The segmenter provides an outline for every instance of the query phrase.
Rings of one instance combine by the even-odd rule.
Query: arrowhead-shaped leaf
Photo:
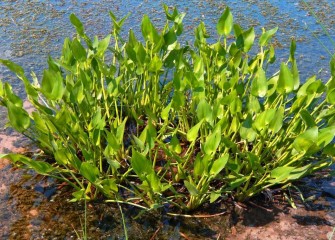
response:
[[[217,31],[219,35],[223,35],[227,37],[230,33],[232,29],[233,25],[233,16],[231,13],[229,8],[227,7],[224,12],[221,16],[217,24]]]

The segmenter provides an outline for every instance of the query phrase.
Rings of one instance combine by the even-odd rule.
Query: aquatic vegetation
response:
[[[182,34],[184,14],[164,6],[167,22],[162,31],[158,31],[146,15],[141,19],[142,41],[130,29],[128,40],[121,39],[120,32],[127,17],[118,20],[111,11],[112,32],[100,41],[96,36],[93,40],[85,33],[84,25],[73,13],[69,19],[76,29],[77,35],[72,39],[65,39],[60,59],[48,59],[49,68],[45,70],[40,81],[33,74],[31,82],[24,72],[23,68],[8,60],[1,59],[0,62],[14,72],[23,82],[28,100],[35,109],[29,114],[23,107],[23,101],[14,93],[10,84],[0,82],[0,102],[8,111],[9,125],[19,132],[32,139],[43,151],[43,156],[29,157],[17,154],[2,154],[0,157],[9,159],[14,163],[33,169],[40,174],[47,175],[68,183],[74,188],[73,201],[103,197],[109,202],[124,203],[147,209],[166,208],[169,212],[178,209],[185,211],[194,209],[206,202],[213,202],[228,195],[243,201],[275,185],[286,186],[291,182],[332,164],[335,151],[333,140],[335,133],[335,63],[333,58],[330,65],[332,78],[325,84],[314,76],[301,85],[295,55],[296,43],[292,41],[289,59],[281,64],[278,72],[270,76],[266,68],[275,62],[275,50],[270,40],[278,28],[264,30],[255,45],[256,34],[253,28],[245,30],[233,22],[233,17],[228,7],[219,19],[217,25],[218,41],[209,44],[205,24],[201,22],[195,31],[194,45],[178,43],[178,36]],[[257,54],[250,54],[250,49],[258,49]]]

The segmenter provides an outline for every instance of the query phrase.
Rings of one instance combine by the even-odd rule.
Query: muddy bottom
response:
[[[237,203],[230,199],[222,200],[215,205],[201,207],[201,211],[192,213],[196,217],[182,216],[169,216],[164,213],[150,212],[141,212],[138,208],[121,205],[127,232],[125,233],[119,207],[115,204],[107,203],[98,200],[86,204],[87,223],[85,224],[85,202],[70,203],[71,195],[71,188],[46,177],[38,176],[31,171],[15,168],[5,161],[0,160],[0,239],[82,239],[85,235],[85,226],[88,239],[126,239],[126,234],[129,239],[285,239],[335,239],[335,234],[332,238],[335,222],[335,177],[328,177],[330,170],[326,170],[317,174],[312,177],[304,179],[296,184],[298,190],[292,186],[289,191],[271,190],[245,203]],[[0,152],[17,151],[28,151],[27,148],[20,147],[25,145],[32,149],[27,140],[15,136],[7,137],[10,132],[0,134]],[[284,195],[294,200],[296,208],[291,207]],[[301,198],[301,193],[304,197],[304,202]]]

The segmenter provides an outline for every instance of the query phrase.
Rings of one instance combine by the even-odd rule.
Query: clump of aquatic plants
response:
[[[268,65],[275,62],[275,51],[270,39],[278,29],[263,30],[256,44],[254,28],[243,30],[241,26],[233,23],[233,17],[228,7],[217,22],[218,41],[212,44],[207,42],[208,34],[202,21],[195,30],[194,45],[180,43],[177,38],[183,31],[183,14],[164,6],[167,22],[160,33],[145,14],[141,26],[143,40],[139,40],[130,29],[128,40],[123,40],[120,34],[125,18],[118,20],[111,11],[110,15],[113,25],[111,33],[101,40],[96,37],[92,40],[86,34],[83,25],[75,15],[70,16],[71,23],[76,27],[77,35],[72,39],[65,39],[61,57],[57,59],[48,58],[49,69],[45,69],[41,81],[33,74],[31,82],[25,74],[23,68],[8,60],[0,60],[22,80],[29,101],[34,108],[30,114],[23,107],[23,101],[14,93],[10,84],[0,82],[0,103],[8,109],[9,125],[35,142],[45,155],[30,157],[18,154],[4,154],[0,156],[32,169],[41,174],[51,176],[66,182],[74,187],[73,200],[89,199],[104,196],[107,201],[131,204],[147,209],[166,206],[188,211],[196,208],[205,202],[213,202],[223,196],[230,195],[239,201],[243,201],[275,185],[284,186],[291,182],[332,164],[335,151],[333,140],[335,133],[335,60],[331,61],[331,79],[325,84],[314,76],[300,84],[299,73],[294,53],[296,46],[292,40],[289,60],[281,64],[278,72],[270,76],[267,70]],[[256,54],[249,54],[251,48],[259,50]]]

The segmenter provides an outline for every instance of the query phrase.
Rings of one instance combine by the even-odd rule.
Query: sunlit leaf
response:
[[[308,128],[312,128],[312,127],[316,126],[315,120],[314,119],[312,115],[305,109],[304,109],[300,111],[300,116],[303,120]]]
[[[59,100],[62,98],[64,91],[63,79],[60,73],[61,72],[55,72],[51,70],[44,70],[43,77],[41,85],[41,90],[45,96],[47,96],[48,99],[53,100]]]
[[[197,139],[199,130],[201,126],[201,125],[203,122],[203,120],[200,121],[200,122],[195,125],[191,128],[190,129],[187,133],[187,140],[191,142],[195,141]]]
[[[254,96],[263,97],[266,95],[268,88],[267,84],[265,71],[261,68],[259,68],[257,72],[257,74],[253,80],[251,86],[251,92]]]
[[[102,185],[104,190],[108,192],[110,192],[111,191],[116,193],[118,190],[117,183],[116,185],[115,179],[104,179],[103,181],[102,179],[101,185]]]
[[[203,120],[204,118],[207,122],[211,122],[212,120],[212,111],[211,107],[204,98],[199,102],[196,112],[197,110],[197,116],[199,121]]]
[[[190,183],[190,182],[185,180],[184,183],[185,186],[191,195],[192,196],[196,196],[200,193],[199,192],[194,184]]]
[[[110,42],[111,34],[107,35],[104,39],[99,42],[97,49],[97,55],[103,56],[102,55],[104,54],[108,47]]]
[[[27,112],[21,107],[19,107],[15,105],[10,102],[7,102],[6,105],[7,105],[8,115],[11,126],[19,132],[24,132],[30,125],[30,118]]]
[[[229,154],[226,154],[224,155],[218,159],[217,159],[214,161],[212,166],[210,170],[210,174],[214,176],[214,177],[220,173],[225,167],[229,159]]]
[[[242,124],[241,127],[239,131],[241,138],[247,140],[249,142],[250,142],[254,141],[257,135],[256,131],[252,128],[252,123],[253,123],[251,115],[249,114],[245,120]]]
[[[221,128],[219,125],[206,139],[204,144],[203,147],[204,152],[208,155],[212,155],[217,149],[220,143],[221,139]]]
[[[180,154],[182,150],[178,137],[175,135],[174,135],[171,140],[169,144],[171,150],[172,150],[178,154]]]
[[[71,49],[74,57],[79,61],[81,61],[81,62],[86,60],[86,51],[85,49],[77,39],[75,38],[72,42]]]
[[[279,27],[276,27],[267,31],[264,31],[264,28],[263,31],[263,32],[259,40],[260,47],[261,46],[266,46],[271,39],[273,35],[277,32],[278,28]]]
[[[218,22],[216,28],[217,26],[217,31],[219,35],[223,35],[227,37],[230,33],[232,29],[233,25],[233,16],[231,13],[229,8],[227,7],[221,16]]]
[[[84,162],[81,164],[80,171],[81,175],[83,176],[89,181],[93,183],[97,180],[99,175],[99,171],[97,167],[88,162]]]
[[[278,93],[285,94],[292,92],[294,88],[294,80],[292,74],[290,70],[287,66],[286,64],[282,63],[280,69],[279,77],[278,82],[277,89]]]
[[[10,60],[0,59],[0,63],[4,65],[14,73],[21,77],[24,76],[24,69],[22,67],[11,61]]]
[[[276,111],[275,114],[269,124],[269,130],[270,130],[274,133],[276,133],[281,129],[283,125],[284,113],[284,109],[283,107],[279,107]],[[268,123],[266,122],[265,122],[266,124]]]
[[[134,150],[132,151],[131,164],[131,165],[133,169],[138,176],[142,181],[146,179],[146,175],[148,175],[153,172],[152,164],[150,160],[149,160],[144,156],[138,152]]]
[[[335,88],[327,92],[327,94],[326,98],[328,102],[329,103],[334,105],[335,103]]]
[[[293,145],[296,151],[301,152],[306,152],[313,147],[317,143],[318,139],[318,127],[316,126],[307,130],[301,134],[294,140]]]
[[[333,141],[335,136],[335,125],[324,128],[319,131],[317,143],[318,146],[323,148]]]
[[[84,27],[82,23],[77,17],[76,15],[72,13],[70,16],[70,20],[71,22],[75,27],[79,35],[82,36],[84,35]]]
[[[292,75],[294,83],[294,90],[297,90],[298,89],[300,85],[300,81],[299,72],[297,66],[296,60],[295,59],[292,63]]]

